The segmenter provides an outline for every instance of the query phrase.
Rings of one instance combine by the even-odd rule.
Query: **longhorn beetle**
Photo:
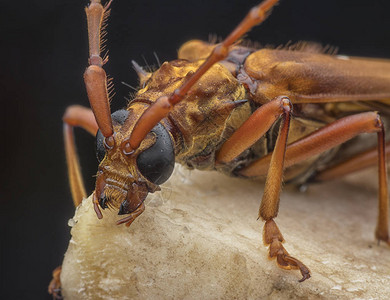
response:
[[[302,275],[300,282],[310,278],[310,270],[299,260],[288,253],[282,244],[284,239],[275,221],[278,211],[282,180],[297,183],[321,181],[340,177],[378,163],[379,211],[375,235],[378,240],[390,243],[388,228],[388,188],[386,166],[386,156],[389,152],[385,139],[385,126],[383,122],[390,114],[390,61],[339,56],[307,42],[275,49],[259,49],[240,40],[252,27],[264,21],[279,0],[266,0],[251,9],[239,25],[220,43],[216,44],[193,40],[186,43],[179,49],[178,60],[163,63],[154,73],[149,73],[137,64],[133,63],[140,80],[140,88],[126,108],[111,114],[109,103],[110,85],[103,67],[109,59],[101,56],[102,40],[102,27],[108,16],[111,1],[103,7],[99,0],[92,0],[86,10],[89,40],[89,65],[85,71],[84,78],[91,109],[75,106],[68,107],[63,118],[65,146],[72,196],[76,206],[86,197],[73,136],[73,127],[79,126],[96,136],[98,167],[93,203],[98,219],[102,218],[101,209],[116,208],[119,215],[126,215],[116,222],[128,226],[145,210],[144,200],[148,194],[160,190],[159,186],[169,178],[176,162],[191,168],[220,171],[230,175],[251,178],[266,176],[264,192],[259,211],[259,218],[265,221],[263,236],[264,243],[269,246],[269,257],[275,258],[278,266],[285,269],[298,269]],[[362,133],[377,133],[377,147],[353,151],[355,138]],[[59,285],[58,270],[49,288],[53,292]]]

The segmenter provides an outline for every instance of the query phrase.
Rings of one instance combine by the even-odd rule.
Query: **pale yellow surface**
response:
[[[312,270],[312,278],[302,283],[297,282],[301,275],[296,271],[287,271],[277,268],[275,262],[267,260],[267,248],[262,245],[262,222],[256,220],[263,188],[262,184],[245,180],[230,178],[215,172],[188,171],[178,167],[175,173],[160,193],[156,193],[147,198],[146,211],[129,227],[115,225],[116,213],[105,210],[103,220],[97,220],[89,197],[80,205],[73,220],[72,237],[65,257],[61,279],[66,299],[282,299],[290,298],[323,299],[390,299],[390,247],[382,243],[378,246],[373,235],[376,219],[376,171],[372,170],[340,181],[312,186],[304,194],[287,187],[282,195],[280,213],[276,220],[286,240],[285,247],[290,253],[303,261]]]

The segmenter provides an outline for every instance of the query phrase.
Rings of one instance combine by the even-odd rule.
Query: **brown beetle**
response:
[[[144,201],[148,193],[157,191],[172,173],[175,161],[191,168],[220,171],[230,175],[252,178],[267,175],[258,217],[265,221],[263,242],[269,246],[269,255],[284,269],[300,269],[303,281],[310,277],[310,271],[301,261],[289,255],[282,244],[284,240],[274,220],[278,213],[279,201],[282,180],[300,184],[313,181],[322,181],[339,177],[377,163],[379,167],[379,213],[375,238],[389,243],[388,224],[388,188],[386,168],[386,155],[389,151],[385,141],[385,126],[376,110],[383,112],[383,118],[387,118],[390,98],[390,61],[347,57],[326,53],[313,44],[303,43],[279,49],[257,49],[238,42],[242,35],[265,19],[278,0],[266,0],[252,9],[244,19],[222,43],[216,45],[199,41],[189,41],[180,48],[178,60],[166,62],[155,72],[149,73],[133,63],[140,79],[140,88],[126,109],[111,114],[109,104],[109,90],[105,73],[102,66],[109,60],[101,58],[101,26],[108,14],[109,4],[103,7],[98,0],[92,0],[87,10],[90,56],[84,78],[92,110],[76,106],[69,107],[64,116],[64,129],[67,160],[73,199],[77,206],[86,195],[78,163],[72,127],[79,125],[97,137],[97,155],[100,162],[93,199],[97,217],[102,218],[101,209],[112,207],[118,209],[120,215],[128,215],[116,223],[129,225],[145,210]],[[361,133],[377,133],[378,147],[362,150],[355,147],[352,140]],[[53,280],[52,289],[59,284]],[[348,146],[340,145],[351,140]]]

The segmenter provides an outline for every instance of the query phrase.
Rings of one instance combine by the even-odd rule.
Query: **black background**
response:
[[[83,8],[88,1],[3,1],[0,7],[0,44],[1,150],[0,207],[1,245],[0,278],[2,299],[51,299],[46,293],[47,284],[51,278],[51,270],[61,263],[70,236],[67,222],[74,212],[68,185],[62,138],[62,115],[66,107],[72,104],[88,105],[82,77],[88,59],[86,20]],[[157,65],[152,52],[156,52],[161,61],[174,59],[178,48],[185,41],[195,38],[207,40],[210,32],[224,37],[257,1],[253,0],[229,1],[224,0],[208,1],[135,1],[115,0],[112,5],[112,11],[108,29],[108,48],[110,52],[110,61],[105,67],[108,74],[114,77],[116,95],[113,102],[113,110],[123,107],[130,89],[120,83],[124,81],[136,87],[137,80],[130,63],[131,58],[143,64]],[[390,4],[389,0],[377,1],[347,1],[343,0],[309,1],[282,0],[268,20],[249,34],[250,39],[266,44],[280,45],[290,41],[308,40],[339,46],[339,53],[363,56],[390,57]],[[93,175],[96,171],[97,164],[94,152],[94,139],[81,130],[77,130],[77,142],[88,193],[92,191],[94,186]]]

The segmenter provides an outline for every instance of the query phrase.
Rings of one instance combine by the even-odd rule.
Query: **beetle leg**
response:
[[[301,162],[310,157],[319,154],[351,139],[361,133],[372,133],[376,132],[378,136],[378,164],[379,170],[378,174],[379,188],[379,212],[377,225],[375,234],[378,239],[390,243],[388,224],[389,205],[388,200],[388,185],[386,165],[386,150],[384,128],[378,113],[374,112],[367,112],[345,117],[330,124],[287,146],[286,155],[285,168]],[[257,177],[265,174],[270,164],[272,157],[272,153],[248,165],[237,173],[246,177]]]
[[[320,171],[315,174],[308,180],[311,182],[320,182],[337,179],[342,177],[365,169],[376,165],[378,160],[378,147],[373,148],[368,150],[357,154],[354,156],[348,159],[330,167]],[[390,154],[390,142],[387,142],[385,147],[386,149],[386,160],[389,164]]]
[[[230,162],[265,135],[266,133],[279,118],[283,114],[284,110],[291,106],[290,101],[286,96],[279,96],[258,108],[233,134],[221,147],[216,154],[216,165]]]
[[[310,278],[310,270],[301,262],[295,258],[290,256],[289,254],[283,246],[284,239],[279,229],[272,218],[265,222],[263,234],[263,240],[265,245],[269,245],[269,255],[271,259],[276,258],[278,266],[284,269],[299,269],[303,277],[298,282],[302,282],[305,280]]]
[[[68,170],[68,174],[71,191],[74,204],[76,207],[81,203],[82,199],[86,197],[86,193],[81,173],[79,160],[77,154],[73,131],[73,127],[78,126],[83,128],[93,135],[96,135],[98,128],[93,112],[89,109],[78,105],[74,105],[67,108],[63,117],[64,126],[63,126],[65,150]],[[54,299],[62,299],[61,292],[61,283],[60,281],[61,265],[53,271],[53,277],[48,288],[48,292],[52,295]]]
[[[288,98],[281,96],[262,106],[255,111],[248,120],[244,122],[241,126],[222,146],[219,150],[216,156],[217,164],[227,163],[232,160],[252,145],[267,132],[280,116],[283,117],[275,147],[272,157],[266,181],[263,197],[259,211],[259,217],[266,221],[264,228],[263,239],[264,243],[269,246],[269,257],[275,258],[280,267],[286,269],[299,269],[302,275],[300,282],[310,278],[310,271],[304,264],[295,258],[291,257],[285,249],[282,244],[284,240],[276,224],[273,219],[277,216],[279,205],[280,194],[283,174],[283,168],[289,129],[292,105]]]
[[[310,277],[310,270],[299,260],[289,255],[285,248],[283,246],[284,239],[274,220],[278,213],[282,181],[285,156],[290,120],[291,107],[289,105],[289,109],[284,112],[282,123],[281,123],[278,136],[271,159],[265,185],[263,197],[259,209],[259,218],[261,217],[265,222],[263,234],[263,241],[265,245],[269,245],[269,254],[270,258],[276,258],[276,261],[279,267],[286,269],[299,269],[303,277],[298,282],[302,282]]]
[[[378,134],[378,147],[358,154],[347,160],[329,168],[319,172],[310,179],[315,182],[330,180],[341,177],[354,172],[361,170],[379,163],[379,192],[385,194],[379,198],[378,220],[375,235],[379,242],[381,240],[387,242],[390,246],[390,238],[388,230],[388,210],[387,191],[386,164],[389,163],[390,151],[390,142],[387,142],[384,147],[380,140],[383,138]]]
[[[68,168],[68,174],[74,206],[77,206],[81,203],[82,199],[86,197],[85,189],[81,174],[80,166],[77,154],[73,131],[73,127],[78,126],[83,128],[93,135],[96,135],[98,128],[93,114],[91,110],[81,106],[75,105],[67,108],[67,109],[63,117],[64,125],[63,129],[64,133],[64,140],[67,164]]]
[[[388,189],[388,183],[386,163],[385,135],[383,123],[380,122],[381,127],[381,131],[378,132],[378,162],[379,196],[378,218],[375,234],[378,241],[382,240],[386,242],[390,245],[390,239],[388,227],[389,225],[389,212]]]
[[[286,168],[303,161],[313,156],[321,153],[343,143],[353,138],[362,133],[372,133],[381,131],[379,124],[381,122],[378,113],[374,112],[366,112],[345,117],[333,122],[306,136],[292,143],[287,146],[286,155],[285,168]],[[237,172],[241,175],[247,177],[258,177],[267,174],[268,169],[272,154],[270,153]]]
[[[63,299],[61,293],[61,287],[60,276],[62,268],[62,266],[58,266],[57,268],[53,270],[52,275],[53,278],[52,279],[49,285],[48,289],[48,293],[52,295],[53,297],[53,299]]]

